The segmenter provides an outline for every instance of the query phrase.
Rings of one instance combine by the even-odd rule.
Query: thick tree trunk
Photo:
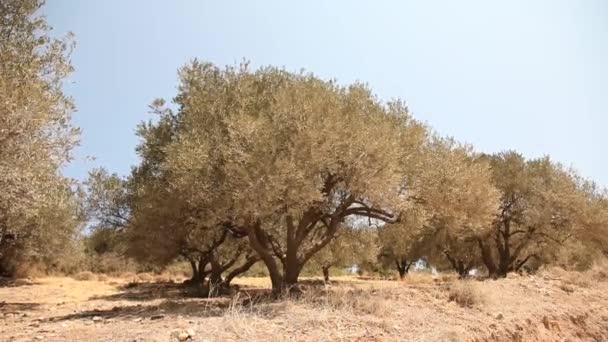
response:
[[[395,263],[397,267],[400,279],[401,280],[403,280],[408,273],[410,268],[413,263],[413,261],[408,262],[408,260],[404,258],[400,258],[402,259],[397,259],[396,258]]]
[[[211,268],[208,285],[209,289],[209,295],[214,297],[222,293],[222,285],[223,281],[222,276],[222,272],[223,270],[216,256],[212,255],[210,260]]]
[[[190,279],[188,279],[185,283],[189,285],[195,285],[197,286],[202,285],[205,279],[203,278],[205,277],[204,270],[207,264],[206,258],[201,257],[198,261],[194,258],[188,257],[189,262],[192,270],[192,274]]]
[[[284,287],[289,290],[294,288],[297,286],[299,275],[301,271],[302,267],[295,259],[290,262],[288,261],[285,267],[284,282],[285,282]]]
[[[192,270],[192,275],[190,281],[192,283],[194,283],[198,281],[199,279],[199,273],[197,264],[195,260],[191,259],[189,259],[189,262],[191,266]]]
[[[490,277],[496,278],[497,273],[497,269],[496,265],[493,260],[491,252],[488,247],[484,244],[480,237],[477,240],[480,251],[481,252],[482,260],[488,271]]]
[[[323,274],[325,283],[329,283],[330,281],[329,272],[330,266],[323,266],[322,269]]]
[[[402,269],[400,268],[398,269],[400,280],[404,280],[407,273]]]
[[[452,267],[458,274],[460,279],[465,278],[469,277],[469,272],[471,269],[471,265],[469,264],[465,264],[464,260],[458,259],[459,260],[456,259],[451,255],[447,249],[443,251],[443,252],[446,257],[450,263]]]
[[[331,214],[324,213],[317,207],[311,207],[296,223],[293,217],[286,215],[286,243],[283,251],[278,243],[262,229],[259,221],[248,227],[247,232],[251,248],[256,251],[266,266],[270,276],[274,293],[278,294],[286,290],[298,290],[297,285],[299,275],[303,267],[309,259],[327,245],[334,237],[345,217],[353,215],[362,215],[387,220],[394,218],[384,211],[375,208],[363,207],[349,208],[355,201],[354,195],[344,197]],[[307,250],[301,250],[303,243],[311,238],[311,234],[315,237]],[[330,176],[327,183],[327,193],[331,192],[331,188],[337,182]],[[281,261],[283,267],[281,271],[277,264],[275,257]],[[321,230],[310,233],[316,228]],[[317,237],[315,233],[320,233]]]
[[[268,245],[268,241],[260,227],[259,222],[256,225],[248,230],[248,240],[251,246],[258,254],[260,258],[265,265],[269,273],[271,279],[272,291],[275,295],[279,295],[284,290],[284,281],[283,276],[274,257],[270,252],[270,249]]]

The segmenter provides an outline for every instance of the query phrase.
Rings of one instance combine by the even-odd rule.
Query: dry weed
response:
[[[450,283],[456,280],[457,280],[457,275],[454,273],[440,273],[439,277],[438,278],[441,282],[446,283]]]
[[[389,291],[385,289],[383,290],[370,289],[366,290],[358,289],[315,290],[307,292],[304,296],[298,299],[296,303],[303,302],[316,308],[322,308],[330,310],[348,311],[357,314],[369,314],[378,317],[383,317],[388,316],[391,312],[391,306],[393,303],[392,297]]]
[[[473,281],[468,281],[465,280],[461,281],[455,282],[449,286],[448,291],[448,300],[455,302],[462,307],[468,307],[470,308],[483,303],[483,299],[476,285]]]
[[[608,260],[604,259],[603,259],[596,261],[589,271],[592,280],[599,281],[608,281]]]
[[[135,282],[139,281],[139,279],[137,275],[135,273],[131,272],[122,272],[124,273],[120,273],[117,277],[126,281],[127,282]]]
[[[138,279],[143,282],[149,282],[154,281],[155,277],[153,274],[149,273],[138,273],[137,276]]]
[[[428,272],[410,272],[403,280],[403,282],[407,284],[419,285],[431,284],[434,282],[434,278],[432,274]]]
[[[83,271],[85,272],[80,272],[74,275],[72,278],[79,281],[92,281],[97,279],[96,275],[91,272],[87,271]]]

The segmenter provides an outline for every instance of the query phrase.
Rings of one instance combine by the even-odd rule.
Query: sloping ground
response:
[[[427,275],[413,274],[404,282],[340,278],[327,288],[321,285],[308,285],[300,298],[274,301],[260,295],[268,284],[266,279],[239,279],[242,291],[232,298],[208,299],[186,298],[180,285],[168,283],[144,283],[127,285],[124,281],[77,281],[67,278],[48,278],[19,283],[5,282],[0,289],[0,340],[5,341],[166,341],[180,339],[198,341],[323,341],[328,340],[399,341],[514,341],[608,341],[608,278],[604,272],[572,273],[555,271],[535,276],[515,276],[499,280],[459,282],[448,277],[433,279]],[[462,306],[456,303],[463,296],[470,300],[462,302],[471,306]]]

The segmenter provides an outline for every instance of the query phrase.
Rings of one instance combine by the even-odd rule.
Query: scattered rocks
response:
[[[158,315],[154,315],[150,317],[150,320],[156,320],[164,318],[164,315],[160,314]]]
[[[503,313],[500,312],[494,317],[498,320],[502,320],[504,317]]]
[[[96,322],[101,322],[103,321],[102,317],[98,316],[94,316],[92,319],[92,321],[98,323]]]

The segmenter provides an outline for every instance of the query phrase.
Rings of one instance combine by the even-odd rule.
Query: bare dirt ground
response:
[[[68,278],[46,278],[22,281],[4,281],[0,286],[0,340],[7,341],[183,341],[325,341],[329,340],[360,341],[608,341],[608,280],[605,273],[594,274],[588,273],[546,272],[535,276],[511,276],[506,279],[460,282],[449,277],[411,274],[406,281],[365,280],[358,278],[337,278],[327,287],[318,281],[308,280],[303,293],[298,299],[273,300],[259,294],[267,293],[268,281],[262,278],[243,278],[236,280],[242,291],[230,298],[203,299],[187,297],[179,283],[163,282],[129,282],[123,279],[79,281]]]

